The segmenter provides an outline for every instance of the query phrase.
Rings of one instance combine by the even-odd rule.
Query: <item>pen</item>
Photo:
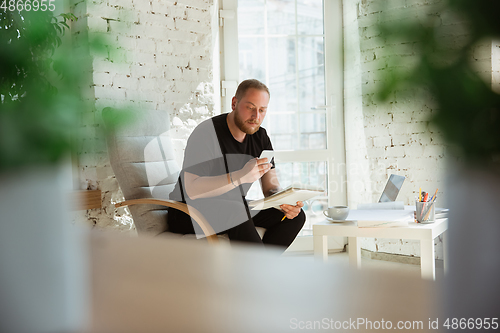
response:
[[[428,193],[424,191],[421,194],[422,198],[421,199],[422,204],[423,203],[422,205],[422,209],[420,217],[422,218],[424,214],[425,206],[426,206],[425,203],[427,201],[428,197]]]

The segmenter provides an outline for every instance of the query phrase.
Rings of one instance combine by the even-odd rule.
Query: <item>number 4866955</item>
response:
[[[454,330],[461,329],[487,329],[485,330],[491,329],[495,330],[499,328],[498,318],[447,318],[443,325],[445,328]]]
[[[1,4],[0,9],[12,11],[44,11],[50,10],[51,11],[55,11],[55,5],[53,2],[56,0],[3,0]]]

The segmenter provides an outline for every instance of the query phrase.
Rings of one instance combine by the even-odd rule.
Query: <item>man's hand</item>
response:
[[[303,202],[299,201],[297,201],[297,205],[293,206],[293,205],[284,204],[279,207],[285,212],[286,218],[291,219],[295,218],[300,213],[301,209],[304,205]]]
[[[268,163],[268,158],[259,159],[255,158],[247,162],[244,167],[240,170],[232,173],[237,176],[234,177],[242,183],[252,183],[259,179],[271,169],[271,163]]]

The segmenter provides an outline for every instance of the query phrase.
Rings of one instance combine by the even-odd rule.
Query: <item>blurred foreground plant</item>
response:
[[[64,14],[55,18],[50,11],[27,12],[1,11],[0,16],[0,109],[0,171],[26,165],[56,162],[71,149],[70,131],[76,127],[80,110],[82,105],[78,91],[81,81],[68,49],[61,48],[61,52],[55,50],[62,44],[61,37],[68,26],[66,22],[69,19],[77,19],[71,14]]]
[[[389,46],[396,41],[412,41],[413,45],[412,66],[401,66],[402,59],[396,60],[390,63],[390,69],[384,71],[383,85],[379,96],[386,100],[392,91],[409,89],[422,88],[430,93],[437,103],[438,109],[433,111],[431,122],[437,125],[446,140],[454,150],[468,162],[487,163],[500,163],[500,96],[492,90],[491,85],[486,84],[479,76],[471,64],[470,55],[475,45],[486,40],[491,44],[494,39],[500,40],[500,21],[497,16],[500,11],[500,2],[485,0],[476,1],[462,0],[450,0],[442,3],[441,11],[431,13],[414,21],[405,19],[382,23],[378,27]],[[458,18],[464,18],[464,26],[467,32],[467,39],[449,41],[452,37],[442,33],[441,19],[442,15],[453,15]]]
[[[73,14],[64,14],[54,17],[52,11],[0,11],[0,171],[29,165],[52,164],[58,161],[76,147],[78,127],[82,114],[91,110],[93,101],[89,101],[82,97],[82,88],[89,88],[91,82],[87,82],[91,64],[90,54],[98,56],[108,53],[102,40],[95,38],[90,42],[84,38],[80,38],[79,52],[75,52],[70,43],[61,40],[68,26],[68,20],[77,20]],[[124,111],[121,117],[115,117],[120,121],[126,120],[128,114]]]

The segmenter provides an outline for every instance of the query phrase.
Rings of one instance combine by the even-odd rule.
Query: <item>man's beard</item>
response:
[[[258,126],[254,128],[247,127],[247,123],[242,119],[240,117],[239,112],[237,109],[237,105],[235,109],[235,114],[234,119],[236,126],[243,132],[251,135],[258,131],[260,127],[260,124],[258,124]],[[253,123],[256,124],[258,123]]]

